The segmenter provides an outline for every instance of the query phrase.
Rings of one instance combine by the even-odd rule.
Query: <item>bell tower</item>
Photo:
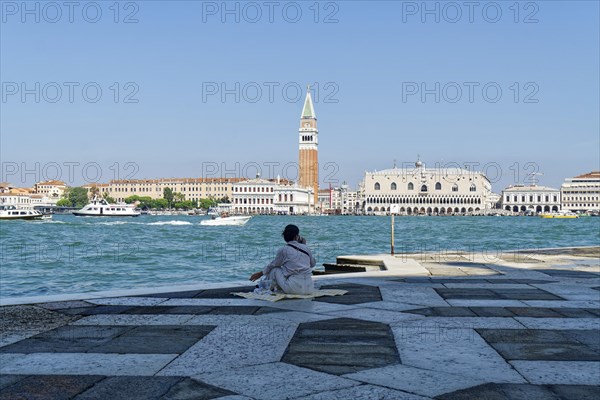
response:
[[[299,136],[299,186],[313,189],[314,193],[314,199],[313,206],[316,208],[318,201],[318,137],[317,120],[310,92],[310,85],[308,85],[306,97],[300,121]]]

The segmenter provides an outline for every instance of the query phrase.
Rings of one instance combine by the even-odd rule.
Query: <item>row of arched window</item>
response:
[[[397,184],[393,181],[390,186],[390,190],[397,191]],[[420,189],[421,192],[427,192],[429,189],[427,185],[423,184]],[[411,191],[414,190],[414,184],[410,181],[407,186],[407,189]],[[476,192],[476,185],[472,183],[468,191],[472,192]],[[440,182],[435,183],[435,190],[442,190],[442,186]],[[378,181],[374,185],[374,190],[381,190],[381,185]],[[454,192],[458,192],[458,185],[453,183],[452,190]]]
[[[425,197],[403,198],[372,198],[370,197],[366,199],[366,204],[481,204],[481,198],[437,198]]]

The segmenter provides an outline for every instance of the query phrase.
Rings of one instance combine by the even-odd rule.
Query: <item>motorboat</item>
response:
[[[251,218],[251,216],[230,216],[226,214],[222,214],[219,216],[214,216],[210,219],[205,219],[200,222],[201,225],[216,226],[241,226],[246,224]]]
[[[22,206],[18,205],[0,205],[0,220],[45,220],[53,218],[51,215],[47,215],[37,210],[30,208],[26,208]]]
[[[540,217],[546,219],[571,219],[578,218],[578,215],[574,213],[570,212],[558,212],[554,213],[544,213],[540,214]]]
[[[135,217],[140,215],[140,211],[135,209],[135,205],[122,203],[114,204],[110,204],[103,198],[99,198],[95,196],[92,201],[81,209],[73,212],[74,216],[85,216],[128,217],[128,216]]]

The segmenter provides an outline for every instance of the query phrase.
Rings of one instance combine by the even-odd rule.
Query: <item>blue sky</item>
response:
[[[270,172],[294,179],[297,156],[298,127],[303,98],[294,91],[310,82],[320,90],[315,106],[318,119],[321,186],[345,181],[355,187],[365,172],[413,162],[418,154],[428,166],[471,163],[490,173],[496,193],[508,184],[523,183],[531,172],[539,172],[538,183],[558,187],[564,178],[600,169],[599,76],[599,9],[597,1],[551,1],[529,2],[477,2],[471,17],[464,2],[427,2],[427,7],[439,15],[423,13],[423,2],[346,1],[334,2],[274,2],[272,17],[267,2],[227,2],[228,9],[240,11],[223,15],[224,2],[176,1],[120,2],[117,16],[112,1],[98,2],[101,16],[90,2],[78,2],[70,17],[68,8],[41,2],[27,2],[33,13],[26,14],[21,2],[2,2],[0,69],[2,85],[1,136],[2,179],[19,186],[31,185],[37,178],[59,177],[73,185],[116,177],[149,178],[244,174],[253,175],[258,164],[266,177]],[[221,87],[231,91],[222,99]]]

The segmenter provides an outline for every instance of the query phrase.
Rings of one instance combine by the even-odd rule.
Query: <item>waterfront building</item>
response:
[[[29,193],[0,193],[0,205],[31,205],[31,199]]]
[[[398,205],[399,214],[457,214],[476,213],[493,207],[490,200],[491,190],[491,183],[483,173],[460,168],[428,168],[420,161],[416,161],[415,167],[401,168],[395,167],[385,170],[365,173],[365,178],[361,185],[362,211],[367,214],[384,215],[389,213],[392,205]]]
[[[33,192],[48,198],[55,203],[62,198],[67,188],[65,182],[57,180],[46,180],[48,181],[39,182],[35,184],[33,188]]]
[[[235,214],[305,214],[309,212],[312,200],[312,190],[309,188],[303,188],[296,185],[292,185],[289,181],[278,178],[276,179],[264,179],[258,176],[254,179],[246,180],[238,182],[233,185],[232,210]]]
[[[278,185],[275,190],[274,212],[280,214],[309,214],[313,208],[313,200],[314,198],[312,188],[303,188],[296,185]]]
[[[348,186],[345,181],[340,187],[331,187],[328,189],[319,189],[319,208],[322,212],[330,214],[341,214],[343,215],[354,214],[359,205],[358,200],[358,192],[349,190]]]
[[[502,193],[502,207],[504,210],[521,213],[529,213],[556,212],[560,210],[560,190],[548,187],[535,185],[526,186],[522,185],[514,185],[504,189]]]
[[[164,178],[160,179],[141,179],[119,180],[111,180],[108,185],[106,192],[118,202],[122,202],[126,198],[134,195],[141,196],[147,196],[153,199],[163,198],[164,188],[170,188],[175,192],[183,194],[186,200],[196,201],[207,198],[218,199],[226,199],[231,200],[233,193],[233,184],[245,180],[245,178]],[[102,187],[99,187],[102,193],[106,190]]]
[[[299,186],[312,189],[314,194],[313,204],[319,203],[318,195],[319,191],[318,184],[318,137],[317,120],[310,92],[310,86],[308,86],[306,97],[300,121],[299,136]]]
[[[596,212],[600,211],[600,171],[595,171],[567,179],[566,178],[560,189],[562,210],[566,211],[581,212],[592,211]]]
[[[232,194],[233,212],[236,214],[274,214],[275,189],[278,184],[276,180],[268,179],[263,179],[258,176],[256,178],[237,182],[232,185]]]

